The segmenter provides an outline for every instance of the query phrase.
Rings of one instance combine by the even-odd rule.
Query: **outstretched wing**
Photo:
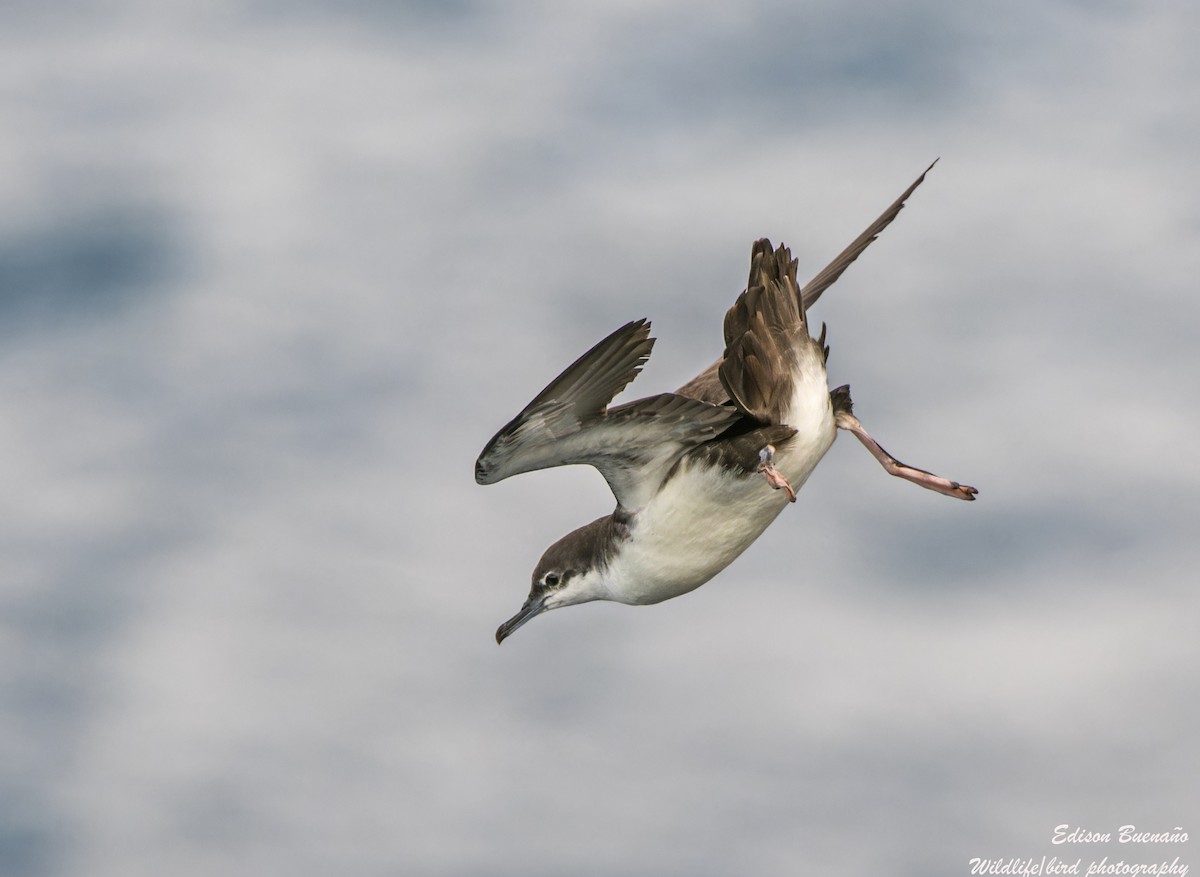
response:
[[[924,180],[926,175],[936,165],[938,158],[866,229],[831,262],[802,288],[802,308],[806,311],[820,296],[825,290],[835,282],[846,269],[879,235],[896,217],[904,207],[906,201]]]
[[[741,417],[739,411],[672,394],[663,394],[607,409],[609,401],[635,377],[647,359],[653,345],[648,321],[640,320],[621,327],[592,348],[556,378],[486,445],[476,464],[476,481],[487,485],[519,473],[556,466],[584,463],[594,466],[605,476],[621,508],[632,512],[644,506],[655,493],[673,464],[689,449],[716,436]]]

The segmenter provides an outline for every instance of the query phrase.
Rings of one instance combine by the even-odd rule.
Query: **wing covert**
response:
[[[591,464],[605,476],[620,506],[631,511],[642,507],[656,491],[674,463],[689,449],[720,434],[742,416],[736,409],[667,393],[607,409],[608,402],[636,376],[648,357],[653,344],[648,321],[640,319],[616,330],[569,366],[487,443],[475,465],[476,482],[487,485],[519,473],[563,465]]]

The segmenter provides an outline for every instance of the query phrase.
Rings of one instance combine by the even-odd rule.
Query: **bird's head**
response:
[[[496,641],[500,643],[526,622],[548,610],[608,598],[607,577],[608,561],[614,549],[612,534],[613,519],[610,515],[569,533],[546,550],[531,576],[531,588],[528,597],[517,614],[502,624],[496,632]]]

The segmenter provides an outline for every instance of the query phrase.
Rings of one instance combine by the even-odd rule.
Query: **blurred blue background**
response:
[[[1200,830],[1197,464],[1200,85],[1198,6],[1181,2],[786,3],[178,2],[65,2],[8,7],[0,34],[0,831],[0,872],[23,875],[486,875],[966,874],[971,856],[1195,857],[1188,846],[1052,848],[1054,826]],[[843,437],[776,525],[737,563],[695,594],[648,609],[596,604],[540,618],[497,649],[492,631],[520,605],[540,551],[564,532],[612,509],[606,485],[591,469],[557,469],[478,489],[471,468],[481,445],[569,361],[620,323],[647,315],[661,342],[627,399],[676,387],[721,353],[721,317],[744,283],[752,239],[786,240],[811,277],[938,155],[942,160],[899,218],[813,310],[829,327],[831,381],[851,383],[861,420],[899,458],[981,488],[972,506],[888,478],[858,444]]]

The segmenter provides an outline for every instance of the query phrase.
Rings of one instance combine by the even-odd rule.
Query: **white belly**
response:
[[[631,540],[622,546],[610,570],[611,599],[634,604],[654,603],[695,590],[727,566],[754,542],[789,503],[785,491],[772,489],[761,474],[742,474],[718,469],[687,459],[631,524]],[[822,361],[799,381],[787,422],[799,432],[777,449],[774,464],[797,492],[834,441],[836,433]]]

